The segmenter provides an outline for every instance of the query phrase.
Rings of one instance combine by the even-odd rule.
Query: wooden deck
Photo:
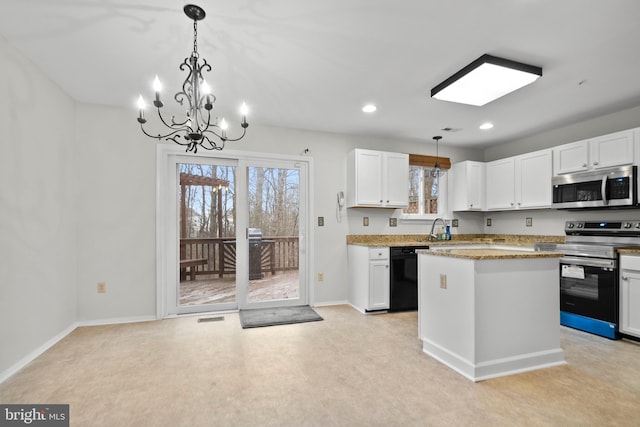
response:
[[[213,275],[198,275],[195,281],[187,280],[180,282],[180,306],[188,306],[234,302],[236,298],[236,290],[235,277],[227,276],[222,278]],[[299,278],[297,270],[289,270],[272,275],[266,273],[264,278],[249,281],[249,302],[289,299],[298,297]]]

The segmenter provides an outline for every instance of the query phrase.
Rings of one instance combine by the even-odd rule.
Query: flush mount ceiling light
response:
[[[367,104],[363,106],[362,111],[366,113],[372,113],[376,111],[377,109],[376,105],[372,104]]]
[[[155,98],[153,104],[157,109],[159,119],[166,129],[164,134],[159,133],[155,135],[147,132],[144,127],[147,121],[144,115],[145,102],[141,94],[138,100],[139,116],[138,121],[144,134],[152,138],[169,140],[186,147],[187,152],[192,151],[196,154],[198,147],[208,150],[223,150],[226,141],[238,141],[244,137],[248,126],[246,118],[248,110],[245,103],[240,107],[242,132],[239,137],[231,139],[227,135],[228,124],[223,117],[220,121],[217,116],[212,119],[211,115],[216,99],[202,74],[203,70],[210,72],[212,68],[203,57],[201,62],[197,47],[197,22],[205,18],[205,11],[197,5],[186,4],[183,9],[188,18],[192,19],[194,32],[193,51],[189,57],[179,66],[180,70],[188,70],[188,75],[182,85],[182,90],[174,94],[174,100],[181,106],[186,107],[186,118],[176,120],[175,115],[169,120],[162,116],[161,109],[164,105],[160,99],[161,84],[157,76],[153,83]]]
[[[542,69],[539,67],[513,61],[485,54],[444,81],[436,86],[431,91],[431,97],[441,100],[466,104],[477,106],[481,106],[529,84],[538,79],[542,74]]]
[[[485,122],[479,126],[479,129],[484,130],[488,130],[493,128],[494,126],[494,124],[490,122]]]

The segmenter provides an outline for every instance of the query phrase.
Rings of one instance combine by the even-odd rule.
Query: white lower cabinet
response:
[[[634,336],[640,338],[640,256],[622,255],[620,258],[620,297],[619,320],[619,331],[623,334]]]
[[[390,266],[389,247],[371,247],[355,245],[348,245],[349,296],[349,303],[361,312],[380,310],[385,310],[389,308],[390,296]]]

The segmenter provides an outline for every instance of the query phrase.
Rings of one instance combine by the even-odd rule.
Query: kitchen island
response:
[[[547,367],[564,364],[564,355],[560,345],[559,272],[558,253],[528,251],[521,248],[488,247],[471,249],[465,248],[432,249],[419,251],[418,271],[419,283],[419,334],[423,347],[423,351],[473,381],[477,381]]]

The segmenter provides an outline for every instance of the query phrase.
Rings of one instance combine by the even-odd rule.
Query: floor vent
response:
[[[205,322],[223,321],[225,317],[221,316],[216,316],[218,317],[214,317],[200,318],[198,319],[198,323]]]

